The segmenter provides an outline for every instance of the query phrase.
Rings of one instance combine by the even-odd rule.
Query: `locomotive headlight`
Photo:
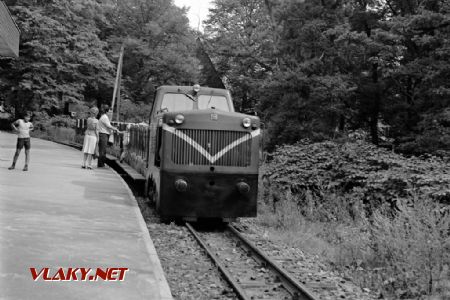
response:
[[[251,122],[250,118],[244,118],[242,122],[243,127],[245,128],[249,128],[251,126]]]
[[[175,182],[175,186],[176,190],[180,192],[184,192],[187,191],[188,186],[187,182],[183,179],[177,179]]]
[[[182,114],[177,114],[179,115],[176,115],[175,119],[175,123],[177,124],[181,124],[183,123],[185,118],[184,117]]]
[[[247,183],[243,182],[238,182],[236,186],[238,190],[241,194],[246,194],[250,192],[250,187]]]
[[[194,92],[197,93],[200,91],[200,85],[199,84],[195,84],[193,87]]]

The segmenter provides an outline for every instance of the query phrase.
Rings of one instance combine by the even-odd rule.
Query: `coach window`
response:
[[[198,108],[201,109],[207,109],[214,108],[218,110],[225,111],[230,111],[228,103],[227,98],[223,96],[213,95],[199,95],[198,100]]]

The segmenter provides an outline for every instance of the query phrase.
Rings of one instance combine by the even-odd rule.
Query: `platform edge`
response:
[[[157,268],[156,273],[158,274],[162,274],[162,277],[158,278],[157,279],[159,283],[160,291],[160,300],[173,300],[173,297],[171,293],[170,288],[164,274],[161,263],[158,256],[149,232],[144,219],[142,215],[136,199],[134,195],[128,185],[125,181],[114,169],[110,168],[111,171],[120,179],[122,183],[125,187],[130,197],[140,228],[143,233],[143,237],[144,241],[149,257],[153,264]]]

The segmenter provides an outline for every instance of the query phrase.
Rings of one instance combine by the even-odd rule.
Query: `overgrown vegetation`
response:
[[[329,141],[320,143],[313,143],[304,140],[292,145],[288,145],[278,148],[271,155],[272,160],[265,166],[265,176],[270,179],[269,183],[288,188],[295,194],[300,194],[300,205],[307,199],[308,193],[320,198],[325,191],[331,192],[341,196],[354,194],[361,197],[364,204],[376,209],[382,204],[390,204],[393,208],[399,199],[410,199],[416,191],[444,203],[450,204],[450,176],[448,172],[449,162],[442,158],[431,156],[421,159],[413,157],[407,158],[361,141],[350,143],[338,143]]]
[[[33,122],[35,130],[30,134],[34,137],[54,141],[70,143],[71,142],[80,142],[80,137],[76,133],[75,126],[77,121],[67,116],[58,116],[50,117],[45,113],[36,113]]]
[[[341,272],[353,278],[363,287],[377,291],[387,297],[398,299],[420,298],[425,295],[450,296],[450,221],[449,196],[450,187],[449,162],[436,157],[420,158],[406,158],[363,142],[336,142],[313,143],[304,141],[295,145],[279,147],[273,154],[270,161],[264,164],[261,188],[261,200],[259,223],[271,229],[274,238],[299,245],[313,253],[322,255]]]
[[[206,23],[207,44],[221,75],[223,75],[242,109],[255,107],[268,126],[269,137],[267,146],[270,151],[278,145],[295,142],[302,138],[309,138],[315,141],[328,140],[345,131],[361,128],[369,132],[373,144],[383,143],[394,144],[398,150],[408,154],[432,153],[440,155],[450,149],[448,111],[450,103],[450,56],[450,2],[442,0],[348,0],[339,1],[331,0],[215,0],[215,7]],[[388,139],[378,130],[382,125],[387,129]]]
[[[0,59],[0,99],[15,109],[16,117],[27,110],[46,114],[50,117],[65,113],[65,107],[68,103],[78,106],[90,106],[105,103],[110,104],[112,98],[116,66],[121,46],[125,46],[121,94],[123,101],[121,120],[128,118],[141,120],[148,117],[148,108],[143,108],[144,104],[149,107],[156,86],[171,83],[195,83],[198,78],[198,61],[195,55],[196,47],[195,37],[188,26],[188,21],[184,10],[174,5],[172,1],[163,1],[132,0],[122,1],[107,0],[103,1],[87,0],[78,1],[66,0],[37,1],[33,0],[8,0],[7,3],[21,31],[20,55],[18,59]]]

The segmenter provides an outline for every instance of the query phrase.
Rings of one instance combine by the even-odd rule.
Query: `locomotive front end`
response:
[[[161,160],[159,212],[162,216],[179,217],[189,220],[194,220],[200,218],[217,218],[228,220],[238,217],[251,217],[256,216],[259,154],[260,121],[258,117],[214,109],[203,109],[165,113],[162,119],[160,156]]]

